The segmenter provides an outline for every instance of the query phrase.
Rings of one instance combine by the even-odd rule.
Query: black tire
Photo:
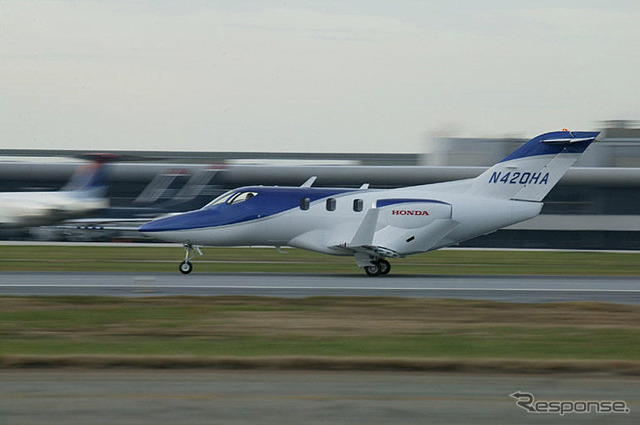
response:
[[[379,261],[380,271],[380,275],[385,275],[389,274],[390,270],[391,270],[391,266],[389,262],[383,259]]]
[[[365,267],[364,269],[367,275],[371,277],[375,277],[380,275],[380,271],[381,269],[378,263]]]
[[[182,274],[188,274],[192,272],[193,268],[192,264],[188,261],[182,261],[180,264],[179,269]]]

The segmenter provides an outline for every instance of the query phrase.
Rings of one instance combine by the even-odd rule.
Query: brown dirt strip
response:
[[[128,368],[157,369],[210,369],[245,370],[249,369],[272,370],[394,371],[469,373],[565,374],[585,374],[640,375],[640,361],[558,360],[483,359],[431,359],[409,358],[343,357],[297,356],[251,357],[210,357],[188,356],[147,356],[81,355],[51,356],[23,355],[7,355],[0,357],[0,367],[6,369],[51,368],[89,368],[93,369],[108,368],[124,369]]]

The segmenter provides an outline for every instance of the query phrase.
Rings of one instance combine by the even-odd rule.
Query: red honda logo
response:
[[[427,211],[425,210],[393,210],[391,215],[399,215],[424,216],[429,215]]]

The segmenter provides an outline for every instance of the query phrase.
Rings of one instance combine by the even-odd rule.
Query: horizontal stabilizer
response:
[[[581,138],[558,138],[546,139],[542,140],[543,143],[558,144],[563,144],[568,143],[570,144],[575,143],[584,142],[594,139],[591,137],[583,137]]]

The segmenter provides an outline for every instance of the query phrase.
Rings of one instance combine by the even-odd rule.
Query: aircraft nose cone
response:
[[[138,231],[145,233],[151,233],[177,231],[200,228],[214,226],[216,222],[214,212],[206,210],[198,210],[183,213],[179,213],[171,216],[159,218],[143,225],[139,227]]]
[[[184,229],[188,221],[184,216],[186,214],[178,214],[172,216],[156,219],[142,225],[138,229],[140,232],[147,233],[159,232]]]
[[[146,223],[142,225],[138,228],[138,231],[143,233],[152,232],[163,231],[164,229],[164,224],[163,224],[161,219],[159,220],[154,220],[150,222]]]

